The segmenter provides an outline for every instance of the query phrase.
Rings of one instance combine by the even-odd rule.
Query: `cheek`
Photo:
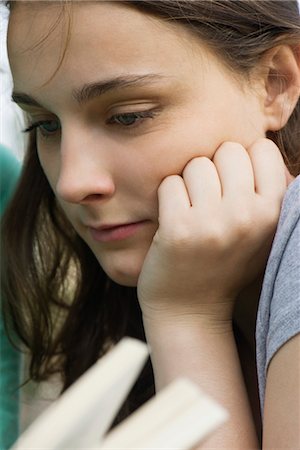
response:
[[[162,130],[161,132],[151,135],[151,143],[140,147],[144,149],[136,158],[133,163],[140,169],[136,171],[136,180],[140,179],[143,186],[152,186],[153,190],[158,188],[159,184],[168,176],[173,175],[181,175],[185,167],[189,161],[196,157],[203,156],[212,158],[217,148],[222,142],[221,133],[216,133],[214,127],[205,125],[199,126],[199,123],[194,120],[190,120],[186,119],[182,125],[182,122],[169,129]],[[213,128],[213,132],[209,131]]]

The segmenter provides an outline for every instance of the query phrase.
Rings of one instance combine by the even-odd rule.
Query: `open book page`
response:
[[[227,412],[214,401],[202,393],[196,385],[188,380],[177,380],[163,390],[107,435],[106,434],[114,418],[127,396],[140,372],[148,356],[147,345],[134,339],[125,338],[95,364],[36,420],[21,436],[11,450],[26,450],[99,449],[103,450],[114,449],[174,449],[187,450],[191,448],[227,419]]]
[[[101,438],[110,426],[117,412],[127,396],[143,366],[148,356],[148,350],[146,345],[139,341],[131,339],[124,339],[97,362],[93,366],[38,418],[32,424],[22,435],[12,448],[13,450],[36,449],[40,450],[45,449],[78,449],[89,448],[95,441],[99,443]]]
[[[227,412],[213,400],[207,396],[192,382],[187,379],[177,379],[134,413],[108,435],[100,447],[101,450],[110,450],[123,449],[138,450],[155,449],[164,450],[190,449],[206,437],[219,426],[225,422],[228,417]]]

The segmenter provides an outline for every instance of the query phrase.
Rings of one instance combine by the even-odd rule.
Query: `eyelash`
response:
[[[35,129],[40,129],[41,132],[44,137],[47,137],[51,135],[53,133],[49,132],[48,133],[44,131],[44,134],[43,132],[40,128],[41,126],[46,124],[48,123],[55,122],[55,120],[43,120],[45,121],[40,121],[34,122],[27,127],[29,128],[24,129],[23,132],[26,133],[30,132]]]
[[[135,112],[124,113],[120,114],[116,114],[110,117],[105,123],[109,125],[114,125],[120,127],[130,129],[135,128],[142,124],[145,119],[154,118],[158,111],[152,109],[150,110]],[[51,133],[41,129],[42,126],[48,123],[57,122],[54,120],[43,120],[34,122],[27,127],[29,128],[24,129],[23,132],[26,133],[30,132],[35,129],[39,129],[44,138],[50,137],[56,133],[60,129],[60,125],[57,130]],[[128,124],[126,125],[118,122],[116,119],[120,117],[127,118],[131,117],[134,119],[138,120],[132,124]]]

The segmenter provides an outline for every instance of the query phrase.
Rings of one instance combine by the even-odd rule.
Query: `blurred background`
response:
[[[0,143],[6,147],[15,155],[18,160],[22,160],[25,148],[25,137],[21,130],[24,129],[24,118],[21,109],[11,101],[12,82],[7,55],[6,44],[6,36],[8,17],[8,10],[2,3],[0,6]]]

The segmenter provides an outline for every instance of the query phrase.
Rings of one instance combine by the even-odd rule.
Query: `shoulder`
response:
[[[261,402],[263,406],[267,370],[271,360],[279,349],[289,340],[300,332],[300,215],[300,175],[290,185],[286,193],[282,206],[280,218],[267,265],[258,309],[256,330],[257,367]]]
[[[300,346],[300,333],[285,343],[274,356],[271,361],[267,374],[266,388],[263,419],[263,448],[270,449],[300,449],[299,419],[300,415],[300,366],[299,362]]]

